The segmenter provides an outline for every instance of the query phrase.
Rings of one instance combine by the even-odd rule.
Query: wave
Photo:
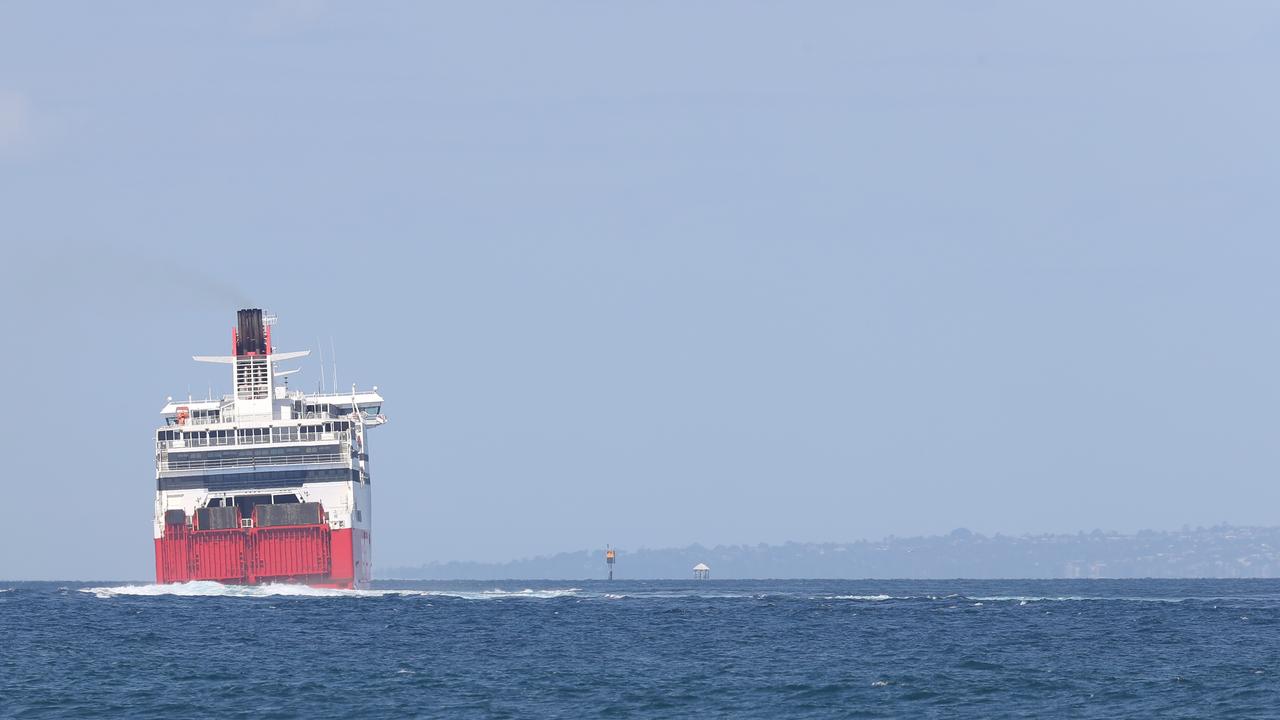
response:
[[[494,589],[475,592],[469,591],[441,590],[398,590],[376,591],[385,594],[412,595],[434,597],[457,598],[471,600],[518,599],[524,598],[533,599],[553,599],[563,597],[577,597],[583,592],[580,588],[546,589],[538,590],[527,588],[517,591]]]
[[[737,600],[743,599],[754,600],[781,600],[793,599],[804,596],[791,593],[731,592],[707,592],[691,590],[672,590],[668,591],[660,590],[639,590],[622,593],[612,593],[608,592],[584,595],[584,597],[597,597],[609,600],[631,599],[638,600],[693,599],[718,600],[722,599]]]
[[[1229,597],[1059,596],[1041,595],[926,595],[848,594],[815,595],[804,593],[712,592],[691,589],[673,590],[632,590],[622,593],[615,592],[587,591],[577,587],[508,589],[497,587],[490,589],[413,589],[397,588],[354,590],[318,588],[298,584],[228,585],[211,581],[194,581],[174,584],[134,584],[79,588],[80,592],[91,594],[99,598],[164,596],[187,597],[261,598],[276,597],[307,598],[354,598],[413,597],[470,600],[510,600],[519,599],[544,600],[569,597],[586,599],[619,600],[675,600],[836,601],[878,603],[890,601],[967,603],[979,606],[983,603],[1012,603],[1020,606],[1035,603],[1091,602],[1126,602],[1159,603],[1246,601],[1251,598]],[[13,592],[14,588],[0,589],[0,593]]]
[[[1246,600],[1250,598],[1232,597],[1160,597],[1138,596],[1044,596],[1022,595],[992,596],[969,596],[957,594],[937,595],[892,596],[880,594],[881,595],[830,595],[816,596],[811,599],[825,600],[884,601],[888,600],[970,602],[979,607],[982,603],[1009,602],[1024,605],[1034,602],[1103,602],[1107,601],[1173,603],[1196,601],[1204,602],[1238,600]]]
[[[192,581],[183,583],[108,586],[81,588],[80,592],[89,593],[104,599],[124,596],[233,597],[267,597],[286,596],[309,597],[349,597],[360,596],[369,591],[352,591],[309,587],[304,585],[272,584],[254,586],[228,585],[211,581]]]
[[[990,596],[988,597],[971,597],[966,599],[977,601],[998,602],[1018,602],[1023,605],[1032,602],[1089,602],[1112,601],[1137,602],[1178,603],[1189,601],[1202,601],[1236,599],[1243,598],[1212,598],[1190,597],[1176,598],[1162,597],[1126,596]]]
[[[582,591],[578,588],[505,590],[499,588],[479,591],[383,589],[369,590],[354,590],[319,588],[296,584],[229,585],[211,581],[193,581],[185,583],[128,585],[81,588],[80,592],[90,593],[99,598],[168,596],[185,597],[259,598],[278,597],[321,598],[358,598],[398,596],[438,597],[474,600],[512,599],[518,598],[537,599],[549,599],[576,595]]]

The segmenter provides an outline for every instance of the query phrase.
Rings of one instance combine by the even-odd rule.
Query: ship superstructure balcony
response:
[[[381,414],[382,397],[375,391],[363,391],[344,393],[306,393],[299,391],[288,392],[279,387],[272,416],[278,419],[351,419],[353,411],[361,413],[365,425],[379,425],[386,421]],[[219,399],[178,401],[169,400],[161,412],[169,427],[232,424],[240,420],[251,421],[263,419],[261,414],[237,416],[236,398],[229,394]]]
[[[349,467],[358,456],[353,450],[353,435],[348,421],[317,423],[302,422],[297,424],[248,428],[161,430],[157,434],[157,469],[160,473],[229,468],[257,467],[265,469],[271,466],[310,464],[339,464]]]

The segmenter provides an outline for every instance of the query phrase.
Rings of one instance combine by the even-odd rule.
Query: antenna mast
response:
[[[336,394],[338,387],[337,374],[336,351],[334,344],[333,336],[331,334],[331,355],[332,377],[332,389]]]
[[[319,377],[319,385],[318,392],[323,394],[324,390],[324,383],[325,373],[323,351],[322,345],[317,337],[317,343],[316,343],[319,353],[320,370]]]

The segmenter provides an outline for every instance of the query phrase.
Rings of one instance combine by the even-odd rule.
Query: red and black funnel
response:
[[[266,355],[268,351],[267,344],[267,338],[261,309],[242,309],[237,312],[237,331],[235,337],[235,356],[258,355]]]

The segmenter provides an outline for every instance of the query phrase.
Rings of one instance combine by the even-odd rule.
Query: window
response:
[[[299,432],[297,426],[288,426],[284,427],[278,427],[272,428],[272,441],[277,443],[284,442],[290,442],[298,440]]]
[[[299,427],[299,439],[303,441],[317,441],[322,439],[322,432],[324,432],[324,425],[309,425]]]
[[[238,440],[240,444],[260,444],[269,442],[270,436],[270,428],[243,428],[238,430]]]

